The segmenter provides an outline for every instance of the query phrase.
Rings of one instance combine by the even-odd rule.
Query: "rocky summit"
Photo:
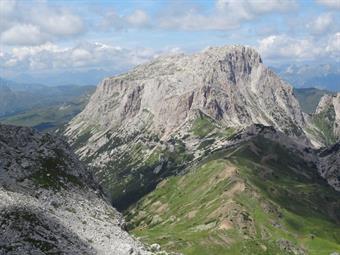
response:
[[[277,129],[298,136],[302,133],[301,127],[305,125],[304,117],[297,101],[293,95],[292,87],[282,80],[262,63],[260,55],[253,49],[241,46],[228,46],[219,48],[208,48],[203,52],[189,56],[185,55],[180,55],[161,57],[148,64],[142,65],[125,74],[103,80],[84,111],[80,114],[70,123],[67,134],[76,136],[88,129],[95,128],[100,132],[111,130],[131,133],[141,131],[144,127],[161,137],[165,137],[184,125],[194,114],[197,109],[227,127],[243,127],[255,123],[273,126]]]
[[[41,134],[29,128],[0,125],[0,254],[4,255],[29,254],[110,254],[114,255],[133,254],[150,254],[141,243],[134,239],[124,229],[124,221],[120,214],[111,206],[101,194],[90,173],[77,158],[66,143],[61,139],[48,134]]]

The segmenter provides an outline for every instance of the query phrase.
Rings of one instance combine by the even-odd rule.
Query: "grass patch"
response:
[[[216,128],[216,125],[213,124],[213,120],[210,118],[202,114],[201,116],[195,119],[192,126],[191,131],[194,135],[200,137],[200,138],[204,138]]]
[[[323,112],[320,113],[313,116],[313,122],[316,127],[317,127],[317,131],[316,131],[322,138],[325,142],[327,146],[336,142],[336,138],[334,132],[335,112],[334,107],[329,107],[328,109]]]

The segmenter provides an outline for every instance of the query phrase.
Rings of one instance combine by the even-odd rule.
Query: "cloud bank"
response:
[[[0,0],[0,67],[4,73],[17,73],[62,70],[72,70],[97,68],[104,68],[115,73],[145,62],[161,54],[173,53],[179,50],[186,51],[198,50],[210,45],[239,44],[249,45],[257,49],[267,63],[309,61],[340,62],[340,0],[222,0],[208,1],[202,0],[139,2],[126,0],[128,4],[124,5],[125,1],[97,2],[83,0],[82,5],[71,2],[51,2],[42,0],[30,1]],[[99,10],[93,7],[100,5]]]
[[[81,17],[73,13],[68,9],[60,7],[51,7],[43,2],[17,1],[12,0],[1,0],[0,5],[0,40],[1,44],[18,46],[16,45],[38,45],[46,42],[50,40],[57,40],[75,36],[85,31],[85,26]]]

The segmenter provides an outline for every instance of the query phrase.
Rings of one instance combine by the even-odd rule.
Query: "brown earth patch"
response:
[[[192,210],[194,211],[190,211],[187,215],[187,218],[190,219],[194,218],[196,216],[197,212],[197,210]]]
[[[233,197],[236,193],[240,193],[244,191],[245,190],[245,186],[244,182],[238,181],[236,181],[232,186],[231,188],[225,191],[224,191],[223,195],[229,197]]]
[[[157,184],[157,188],[161,188],[165,186],[165,185],[168,181],[168,179],[165,179],[163,180],[159,183]]]
[[[233,225],[229,220],[226,219],[222,220],[219,224],[218,229],[223,230],[228,230],[233,228]]]
[[[225,180],[229,178],[235,174],[237,169],[236,168],[235,166],[230,164],[231,163],[226,163],[225,168],[221,171],[217,172],[214,176],[211,177],[209,181],[209,185],[215,184],[221,181]]]
[[[168,204],[166,203],[161,205],[157,208],[156,212],[159,213],[164,213],[168,208]]]

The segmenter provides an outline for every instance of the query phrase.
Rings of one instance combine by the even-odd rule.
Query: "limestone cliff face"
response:
[[[337,95],[326,95],[322,97],[320,101],[316,110],[316,114],[319,115],[325,113],[329,113],[333,126],[333,132],[335,137],[339,138],[340,136],[340,93],[335,94]]]
[[[48,134],[41,134],[29,128],[0,125],[0,254],[108,254],[112,255],[131,254],[149,254],[142,245],[122,229],[123,220],[119,213],[107,203],[102,196],[88,171],[81,163],[63,140]]]
[[[86,129],[94,127],[98,130],[124,130],[124,132],[133,132],[147,126],[152,132],[157,133],[162,137],[172,133],[187,121],[195,111],[199,110],[225,126],[232,127],[243,127],[255,123],[269,125],[293,135],[300,135],[305,122],[298,103],[292,93],[292,88],[263,64],[259,54],[251,48],[240,46],[228,46],[219,48],[209,48],[203,52],[193,55],[181,55],[162,57],[148,64],[142,65],[127,73],[119,76],[104,79],[93,96],[84,111],[71,121],[66,133],[70,136],[76,136]]]

